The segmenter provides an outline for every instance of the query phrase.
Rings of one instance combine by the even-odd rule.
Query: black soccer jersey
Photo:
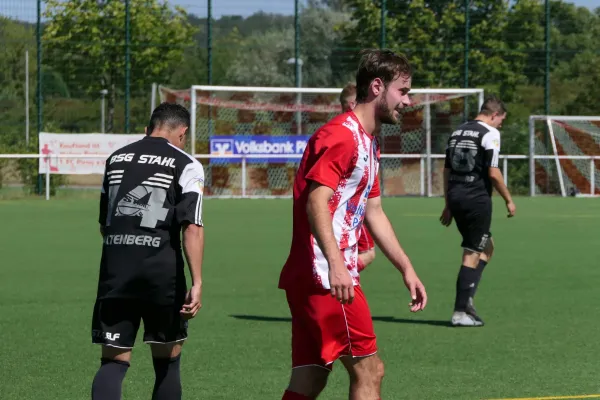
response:
[[[202,225],[202,203],[204,179],[203,167],[198,161],[163,138],[148,136],[118,150],[107,159],[100,203],[99,222],[104,228],[104,234],[97,299],[110,298],[134,298],[147,300],[159,304],[170,304],[182,301],[186,289],[183,258],[180,239],[181,225],[185,222]]]
[[[457,197],[469,198],[483,195],[492,196],[492,186],[489,176],[489,167],[498,167],[498,161],[500,149],[500,134],[498,130],[479,120],[472,120],[461,125],[454,131],[449,139],[446,151],[445,168],[450,169],[450,176],[448,184],[448,194]]]

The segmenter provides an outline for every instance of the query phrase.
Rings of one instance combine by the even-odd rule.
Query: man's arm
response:
[[[448,183],[451,171],[452,170],[448,168],[444,168],[443,179],[443,188],[444,194],[445,204],[446,208],[448,205]]]
[[[101,187],[101,191],[99,205],[99,216],[98,221],[100,226],[99,229],[102,236],[104,238],[105,231],[106,221],[108,213],[108,189],[107,170],[108,160],[105,164],[105,170],[103,179],[103,183]]]
[[[202,276],[202,268],[204,248],[204,231],[203,226],[188,223],[183,225],[182,229],[183,243],[183,248],[192,280],[192,286],[186,297],[185,302],[181,310],[182,316],[186,319],[193,318],[202,305],[201,302]]]
[[[178,179],[178,183],[181,188],[181,199],[175,208],[175,217],[182,225],[183,248],[192,280],[192,286],[187,295],[183,306],[180,312],[183,317],[187,319],[193,318],[201,306],[202,270],[204,247],[203,210],[202,206],[204,183],[204,173],[202,165],[195,161],[186,166]]]
[[[507,187],[504,182],[503,176],[499,168],[495,167],[489,167],[489,177],[491,181],[493,186],[503,198],[505,201],[509,215],[507,216],[511,217],[514,216],[516,209],[510,193]]]
[[[341,180],[352,166],[352,156],[356,147],[351,132],[347,127],[338,131],[332,132],[325,130],[317,132],[310,140],[306,150],[308,167],[304,177],[310,184],[306,208],[309,223],[313,234],[328,263],[329,273],[330,293],[342,303],[352,302],[354,295],[353,280],[346,266],[333,231],[332,217],[329,207],[329,202]]]
[[[409,258],[401,246],[390,222],[382,208],[380,196],[368,199],[365,217],[365,222],[375,241],[385,255],[390,261],[402,274],[406,285],[410,292],[412,300],[411,307],[411,311],[415,312],[425,308],[427,301],[427,295],[424,287],[417,276],[415,271]]]
[[[450,167],[444,167],[443,185],[444,197],[445,201],[445,205],[444,209],[440,218],[440,222],[445,226],[449,226],[452,221],[452,214],[448,205],[448,183],[451,171]]]
[[[328,263],[331,295],[336,297],[341,303],[351,302],[354,297],[353,281],[346,267],[343,259],[333,231],[332,219],[328,203],[334,193],[334,189],[316,182],[312,182],[308,196],[306,210],[310,226],[313,234]]]
[[[442,214],[440,218],[440,222],[445,226],[449,226],[452,221],[452,214],[449,208],[448,203],[448,184],[450,175],[452,170],[450,158],[450,150],[449,145],[446,150],[444,170],[443,179],[443,189],[445,204]]]
[[[448,183],[451,171],[450,150],[448,147],[446,150],[444,166],[443,185],[443,189],[446,208],[448,205],[448,199],[447,195],[448,191]]]
[[[516,213],[516,208],[509,191],[504,182],[503,176],[498,166],[500,150],[500,136],[499,131],[493,130],[487,133],[486,133],[482,140],[482,145],[485,151],[486,166],[488,167],[488,174],[493,186],[499,193],[505,201],[508,212],[508,216],[511,217]]]
[[[192,282],[192,286],[197,286],[201,287],[202,283],[202,268],[204,249],[204,230],[203,226],[190,223],[186,223],[182,228],[183,248],[188,265]]]

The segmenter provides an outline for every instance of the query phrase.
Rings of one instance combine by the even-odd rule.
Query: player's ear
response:
[[[148,134],[148,127],[146,127],[148,126],[144,127],[144,132],[147,136]]]
[[[370,88],[374,96],[376,97],[380,94],[384,92],[385,86],[383,82],[380,78],[376,77],[371,83]]]
[[[178,139],[181,144],[185,143],[186,135],[188,128],[189,127],[182,127],[178,133]]]

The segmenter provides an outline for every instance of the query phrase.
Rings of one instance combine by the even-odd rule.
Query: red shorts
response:
[[[334,361],[343,356],[362,357],[371,355],[377,352],[376,338],[370,311],[364,294],[359,286],[354,286],[355,297],[352,304],[342,304],[326,289],[316,294],[308,294],[297,291],[285,291],[292,317],[292,368],[312,365],[332,369]]]
[[[360,237],[358,241],[358,252],[360,253],[365,252],[374,248],[375,246],[374,241],[366,226],[363,224],[361,228],[361,232]]]

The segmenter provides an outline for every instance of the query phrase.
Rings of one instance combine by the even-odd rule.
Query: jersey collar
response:
[[[168,143],[168,141],[167,139],[162,137],[152,136],[147,135],[147,136],[144,137],[143,140],[156,141],[163,141],[167,143]]]

